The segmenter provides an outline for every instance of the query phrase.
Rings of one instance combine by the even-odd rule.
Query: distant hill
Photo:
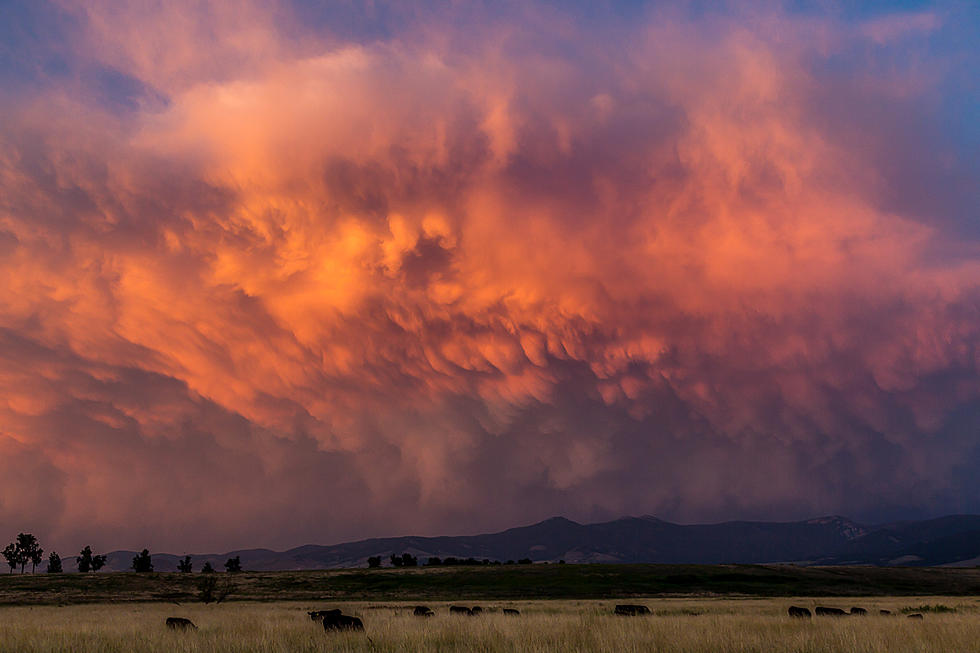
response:
[[[569,563],[793,563],[805,565],[835,565],[972,566],[980,564],[980,515],[958,515],[929,520],[866,527],[843,517],[833,516],[798,522],[756,522],[740,521],[703,525],[678,525],[649,516],[620,518],[614,521],[584,525],[559,517],[528,526],[483,535],[426,537],[410,536],[372,539],[333,545],[307,545],[281,552],[261,548],[192,556],[195,572],[208,560],[218,572],[229,557],[240,556],[244,570],[258,571],[320,569],[366,566],[367,557],[380,554],[386,563],[390,554],[411,553],[423,564],[428,557],[451,557],[506,561],[526,558],[538,562],[564,560]],[[107,570],[126,571],[137,552],[115,551],[108,554]],[[176,571],[179,555],[153,553],[154,571]],[[71,557],[64,562],[66,570],[73,571],[76,565]]]

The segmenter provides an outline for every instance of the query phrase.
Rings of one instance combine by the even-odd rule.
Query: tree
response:
[[[242,570],[240,556],[236,556],[228,559],[224,564],[227,572],[241,572]]]
[[[393,567],[401,567],[403,562],[401,556],[394,554],[390,554],[390,561]]]
[[[426,563],[427,566],[438,566],[442,564],[441,558],[437,557],[429,557]]]
[[[209,561],[206,561],[201,570],[201,574],[207,574],[216,573]]]
[[[77,561],[77,565],[79,573],[86,573],[91,570],[93,557],[91,547],[87,545],[79,554]]]
[[[417,558],[408,553],[402,553],[402,566],[407,567],[416,567],[418,563]]]
[[[51,552],[48,559],[48,563],[46,573],[52,574],[61,573],[63,572],[61,557],[55,552]]]
[[[91,561],[91,568],[93,572],[97,572],[104,567],[107,561],[107,556],[104,554],[93,555]]]
[[[179,572],[184,573],[192,573],[192,567],[191,556],[186,555],[183,560],[178,562],[178,568]]]
[[[10,573],[12,574],[13,570],[20,564],[21,552],[15,543],[10,543],[5,548],[2,553],[7,562],[10,567]]]
[[[379,568],[381,565],[381,556],[372,556],[367,559],[369,569],[370,568]]]
[[[17,547],[20,552],[20,558],[21,570],[23,574],[27,563],[32,561],[32,574],[36,569],[36,565],[40,563],[43,555],[43,550],[39,545],[37,538],[33,534],[25,533],[19,533],[17,537]]]
[[[205,604],[214,602],[219,603],[226,599],[229,595],[231,591],[231,584],[226,578],[223,582],[219,583],[216,577],[211,576],[201,579],[198,585],[199,595],[199,600]]]
[[[153,567],[150,554],[148,549],[143,549],[140,553],[132,559],[132,569],[138,573],[147,573],[153,571]]]

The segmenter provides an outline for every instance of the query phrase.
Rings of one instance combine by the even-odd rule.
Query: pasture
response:
[[[0,608],[0,651],[7,652],[203,652],[212,653],[258,651],[273,653],[328,651],[425,653],[432,652],[534,652],[557,651],[595,652],[670,651],[700,653],[798,652],[803,653],[936,653],[976,651],[980,646],[980,601],[970,597],[851,597],[846,599],[774,598],[660,598],[638,599],[653,611],[651,616],[625,617],[613,615],[615,601],[480,601],[486,612],[479,617],[449,616],[449,603],[429,601],[437,616],[423,618],[412,616],[413,602],[233,602],[214,605],[149,603],[13,606]],[[328,633],[307,617],[307,610],[336,606],[365,620],[365,633]],[[785,612],[790,604],[809,606],[865,607],[874,613],[864,617],[792,619]],[[878,616],[881,607],[899,613],[905,606],[945,605],[953,612],[927,613],[921,622],[900,615]],[[188,617],[200,628],[195,631],[169,631],[164,624],[168,616]],[[503,615],[504,607],[520,609],[520,617]]]
[[[980,568],[801,567],[789,565],[680,565],[626,564],[580,565],[537,564],[484,567],[421,567],[409,569],[346,569],[306,571],[249,572],[213,575],[227,588],[230,601],[412,601],[556,599],[627,599],[631,597],[736,596],[774,597],[779,596],[980,596]],[[28,605],[121,602],[197,602],[202,574],[158,573],[64,574],[0,574],[0,605]]]

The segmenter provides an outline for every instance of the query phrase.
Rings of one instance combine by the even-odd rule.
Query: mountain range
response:
[[[244,570],[257,571],[366,567],[368,556],[380,555],[387,565],[390,554],[411,553],[423,565],[429,557],[508,561],[526,559],[538,562],[599,563],[791,563],[806,565],[980,566],[980,515],[955,515],[935,519],[866,526],[843,517],[831,516],[796,522],[762,522],[738,521],[701,525],[679,525],[648,516],[627,517],[603,523],[581,524],[558,516],[535,524],[484,535],[423,537],[411,536],[371,539],[332,545],[306,545],[280,552],[267,549],[251,549],[192,556],[195,572],[207,561],[219,572],[228,558],[239,555]],[[135,551],[115,551],[108,554],[107,571],[129,570]],[[152,553],[154,571],[176,571],[179,555]],[[65,571],[75,571],[74,558],[65,559]]]

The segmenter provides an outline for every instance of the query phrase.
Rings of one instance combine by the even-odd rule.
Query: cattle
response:
[[[315,611],[307,612],[312,621],[318,622],[329,616],[334,617],[341,615],[342,611],[339,609],[333,609],[329,610]]]
[[[475,607],[472,607],[470,612],[471,616],[475,616],[481,614],[482,614],[483,610],[482,607],[478,606],[473,606]]]
[[[859,607],[851,607],[850,612],[851,615],[867,615],[867,610],[863,608]]]
[[[889,610],[885,609],[879,609],[879,614],[883,616],[891,615],[893,613]]]
[[[811,618],[811,614],[810,610],[804,607],[790,606],[788,610],[789,617],[800,618]]]
[[[457,614],[461,615],[472,616],[473,614],[471,609],[467,607],[463,606],[450,606],[450,614]]]
[[[924,616],[920,613],[919,613],[908,614],[907,618],[911,619],[922,620]]]
[[[615,614],[623,616],[634,616],[651,614],[651,612],[647,606],[643,605],[620,604],[615,606]]]
[[[363,631],[364,627],[362,621],[356,617],[341,614],[331,615],[323,616],[322,624],[325,631],[340,630],[346,630]]]
[[[177,630],[178,629],[183,630],[192,629],[196,630],[197,628],[189,619],[180,617],[168,617],[166,620],[166,626],[171,629]]]
[[[416,616],[426,617],[430,617],[434,616],[434,612],[430,608],[426,606],[415,606],[413,613]]]
[[[818,606],[815,610],[816,615],[821,616],[835,616],[839,617],[848,615],[848,613],[841,609],[837,608],[833,608]]]
[[[508,608],[503,608],[503,615],[519,616],[520,612],[516,609]]]

